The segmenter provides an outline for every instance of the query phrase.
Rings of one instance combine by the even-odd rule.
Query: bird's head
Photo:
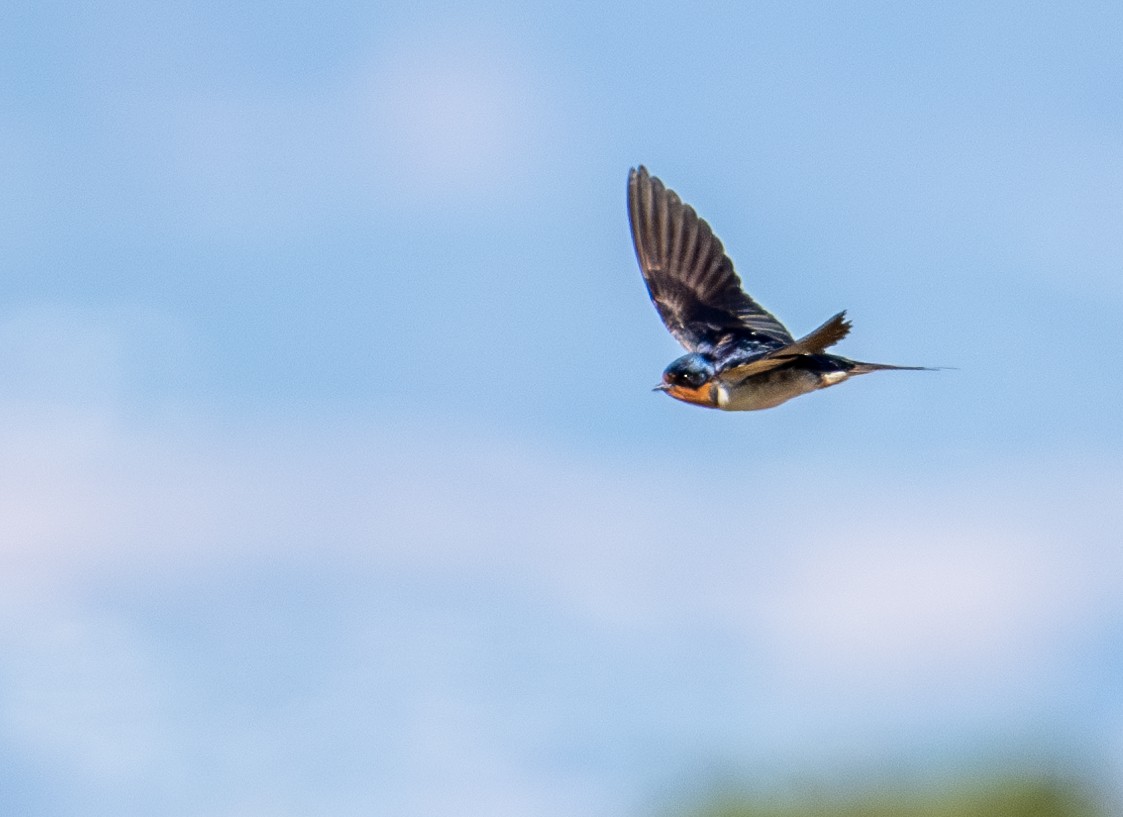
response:
[[[703,355],[698,353],[690,353],[675,360],[664,371],[661,384],[654,389],[664,391],[674,398],[691,403],[708,406],[715,406],[716,397],[711,386],[715,372],[713,363]]]

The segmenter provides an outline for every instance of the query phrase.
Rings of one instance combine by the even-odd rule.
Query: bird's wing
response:
[[[723,377],[733,380],[742,379],[777,367],[801,355],[820,353],[845,337],[850,332],[851,324],[845,317],[845,312],[840,312],[812,332],[800,339],[782,347],[753,355],[722,369]]]
[[[631,231],[639,264],[651,298],[670,333],[689,351],[707,350],[732,336],[742,345],[765,352],[792,344],[794,339],[780,322],[745,293],[731,261],[725,254],[721,243],[704,220],[674,192],[641,166],[629,173],[628,202]]]

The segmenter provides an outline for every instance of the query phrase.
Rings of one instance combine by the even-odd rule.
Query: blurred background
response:
[[[1123,334],[1123,7],[1115,3],[757,3],[127,2],[14,2],[0,10],[0,806],[3,814],[220,816],[422,815],[1100,815],[1115,811],[1123,791],[1123,444],[1119,349]],[[758,414],[708,413],[649,391],[678,350],[646,299],[624,214],[626,171],[644,162],[712,222],[753,294],[800,335],[845,307],[855,330],[837,351],[852,358],[957,369],[877,375]]]

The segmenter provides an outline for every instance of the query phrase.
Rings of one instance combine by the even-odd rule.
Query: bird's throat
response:
[[[717,407],[717,391],[716,384],[712,382],[707,382],[696,388],[692,388],[676,385],[670,387],[666,392],[671,396],[683,402],[709,407]]]

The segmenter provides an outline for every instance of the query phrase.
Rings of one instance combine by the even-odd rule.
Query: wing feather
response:
[[[658,179],[641,166],[629,173],[628,204],[631,231],[638,261],[651,298],[670,333],[689,351],[706,351],[733,336],[763,353],[790,345],[795,341],[783,324],[746,294],[729,258],[708,224]]]
[[[802,355],[818,354],[838,342],[850,332],[851,324],[845,317],[845,312],[840,312],[803,338],[788,345],[756,355],[746,355],[747,359],[742,362],[736,362],[723,368],[721,373],[728,378],[735,380],[749,377],[777,367]]]

